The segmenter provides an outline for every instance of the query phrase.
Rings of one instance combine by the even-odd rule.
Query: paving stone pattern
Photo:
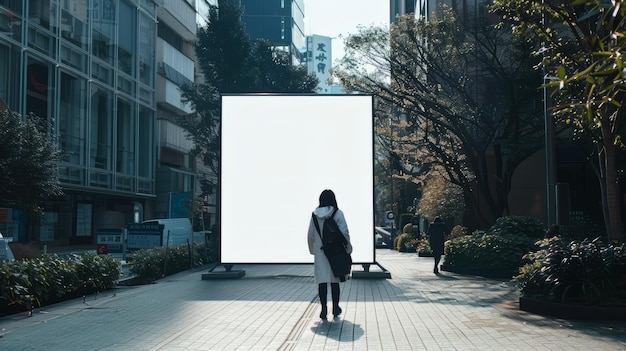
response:
[[[341,284],[341,305],[344,312],[340,319],[319,320],[320,309],[311,265],[235,265],[233,269],[245,269],[245,276],[239,279],[201,280],[207,268],[184,272],[161,280],[154,284],[119,288],[96,295],[38,309],[29,318],[26,313],[0,318],[0,350],[58,351],[88,350],[391,350],[626,350],[626,322],[592,322],[563,320],[526,313],[518,309],[518,291],[512,282],[461,275],[445,272],[438,276],[432,273],[433,258],[421,258],[413,254],[380,249],[376,251],[377,262],[391,273],[391,279],[353,279]],[[354,265],[354,270],[362,270],[362,266]],[[374,265],[372,271],[381,269]]]

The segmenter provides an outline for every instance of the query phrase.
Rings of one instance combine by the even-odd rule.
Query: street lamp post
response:
[[[549,111],[548,93],[546,85],[548,80],[554,80],[559,78],[546,76],[544,68],[543,84],[544,83],[543,93],[545,133],[545,151],[546,173],[547,226],[550,227],[553,223],[558,225],[559,220],[556,211],[557,207],[556,188],[556,162],[555,139],[555,128],[553,115]]]

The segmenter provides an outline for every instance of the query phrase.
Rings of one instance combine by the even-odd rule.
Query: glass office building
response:
[[[67,240],[71,243],[91,243],[97,228],[119,228],[139,218],[155,196],[155,159],[156,68],[157,8],[154,0],[0,0],[0,97],[10,109],[23,115],[32,112],[52,122],[64,157],[59,166],[59,178],[66,195],[62,200],[47,203],[43,223],[15,235],[17,241],[42,240]]]

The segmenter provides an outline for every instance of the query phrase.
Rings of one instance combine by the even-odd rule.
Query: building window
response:
[[[52,5],[50,0],[30,0],[28,8],[28,17],[31,23],[35,23],[43,28],[48,29],[54,31],[56,24],[56,19],[57,7],[56,2],[52,2]]]
[[[135,138],[135,127],[134,110],[131,104],[127,101],[122,99],[117,99],[117,144],[116,172],[134,176]]]
[[[91,95],[91,107],[90,140],[90,167],[106,170],[110,170],[111,148],[111,117],[113,114],[113,101],[112,92],[106,90],[93,85]]]
[[[92,40],[91,45],[92,54],[107,63],[113,66],[114,48],[114,32],[116,24],[116,15],[115,0],[94,0],[93,8],[91,12],[92,34]]]
[[[136,10],[124,1],[120,1],[118,35],[118,45],[117,49],[118,53],[118,68],[122,71],[129,75],[134,76],[135,49],[136,27]]]
[[[87,17],[88,11],[87,0],[73,0],[71,5],[66,1],[63,2],[61,14],[61,22],[60,26],[61,30],[61,36],[68,41],[81,48],[86,49],[87,47],[87,39],[88,35],[87,26]]]
[[[84,128],[86,116],[85,109],[85,90],[86,84],[85,80],[70,75],[65,72],[61,72],[60,79],[59,118],[59,124],[60,140],[63,152],[65,156],[65,161],[76,165],[80,165],[84,164],[85,139],[85,128]]]
[[[152,148],[154,130],[153,126],[154,112],[146,107],[140,105],[139,112],[139,127],[138,140],[139,138],[138,147],[139,145],[138,154],[138,176],[148,178],[152,176],[153,162]]]
[[[155,30],[155,26],[154,21],[144,15],[140,15],[139,22],[139,80],[143,83],[151,87],[154,87],[154,78],[155,72],[154,68]]]
[[[54,99],[50,98],[51,87],[54,86],[53,74],[54,70],[49,65],[33,59],[29,58],[27,67],[26,88],[26,113],[33,113],[38,116],[46,119],[50,117],[53,110]]]

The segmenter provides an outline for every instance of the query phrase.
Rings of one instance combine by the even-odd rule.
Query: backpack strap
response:
[[[320,238],[322,238],[319,223],[317,216],[316,217],[314,213],[312,213],[312,219],[314,223],[316,229]],[[332,213],[332,214],[329,218],[335,219],[333,218],[338,210],[336,207]],[[347,242],[344,236],[342,235],[341,234],[341,238],[345,246],[347,243]]]

